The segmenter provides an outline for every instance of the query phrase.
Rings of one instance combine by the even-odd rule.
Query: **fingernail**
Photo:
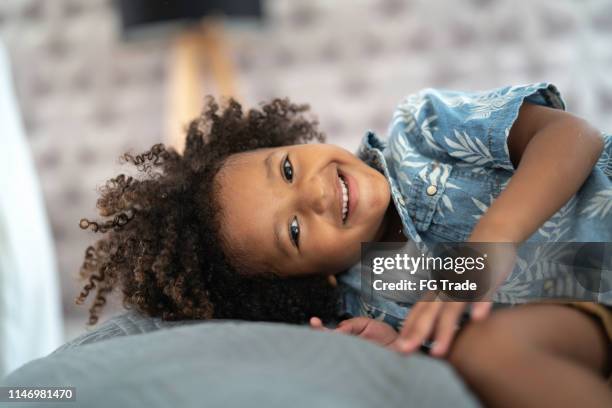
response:
[[[400,349],[404,351],[408,351],[413,347],[414,341],[409,339],[410,340],[402,340],[399,344]]]
[[[479,310],[475,312],[472,315],[473,318],[479,320],[479,319],[483,319],[486,315],[485,311]]]

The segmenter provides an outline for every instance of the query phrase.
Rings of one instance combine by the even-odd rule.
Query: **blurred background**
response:
[[[33,162],[32,173],[26,176],[7,159],[0,162],[1,185],[0,208],[5,228],[1,229],[0,252],[5,258],[10,249],[28,246],[24,256],[43,262],[43,266],[12,268],[7,261],[0,270],[0,318],[13,319],[13,329],[26,318],[19,302],[28,303],[32,321],[40,328],[44,318],[60,328],[56,335],[49,336],[46,349],[86,331],[87,307],[73,304],[82,285],[76,279],[86,246],[97,237],[78,228],[81,217],[95,217],[96,187],[122,170],[116,158],[125,151],[141,151],[160,141],[181,147],[181,132],[187,121],[198,113],[204,94],[234,96],[249,108],[276,96],[289,96],[294,102],[309,103],[329,141],[354,150],[367,128],[384,134],[396,103],[407,94],[428,86],[472,90],[548,80],[559,87],[569,110],[584,117],[601,130],[612,131],[612,1],[597,0],[472,0],[468,1],[416,0],[217,1],[5,0],[0,1],[0,39],[6,51],[0,92],[13,108],[0,104],[0,146],[8,157],[11,147],[22,143],[21,155],[9,154],[18,163]],[[31,187],[40,201],[40,248],[32,235],[11,239],[10,219],[22,219],[21,226],[38,221],[18,203],[26,198],[15,196],[9,182]],[[5,324],[0,336],[0,347],[8,348],[11,326]],[[21,291],[14,290],[16,277],[24,275]],[[119,311],[117,303],[105,312],[103,319]],[[12,129],[22,133],[21,139],[6,130],[11,119]],[[35,285],[40,294],[31,296]],[[48,336],[42,329],[38,336]]]

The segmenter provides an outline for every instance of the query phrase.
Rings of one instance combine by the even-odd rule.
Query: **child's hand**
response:
[[[432,356],[444,357],[447,353],[458,329],[458,321],[465,309],[470,303],[462,302],[420,301],[412,308],[405,321],[398,337],[391,346],[394,350],[404,353],[410,353],[420,348],[423,342],[431,337],[435,332],[434,345],[430,352]],[[487,317],[492,306],[492,302],[472,302],[472,320],[481,320]]]
[[[311,327],[318,330],[331,331],[357,336],[383,346],[388,346],[396,341],[398,334],[394,328],[384,322],[364,317],[358,317],[345,320],[340,322],[336,328],[332,330],[324,327],[322,321],[316,317],[312,317],[310,320]]]
[[[484,319],[489,315],[492,305],[491,301],[465,302],[441,301],[440,298],[435,299],[435,294],[427,293],[426,300],[417,302],[410,311],[397,338],[392,347],[401,353],[410,353],[420,348],[423,342],[431,338],[434,342],[430,354],[437,357],[443,357],[447,354],[454,339],[458,328],[458,322],[467,306],[471,304],[471,320],[475,321]],[[513,270],[517,257],[517,246],[511,243],[507,243],[502,245],[486,246],[481,250],[488,255],[487,267],[486,271],[491,282],[487,291],[481,299],[490,299],[497,288]],[[489,235],[479,234],[470,238],[476,242],[505,242],[506,240]]]

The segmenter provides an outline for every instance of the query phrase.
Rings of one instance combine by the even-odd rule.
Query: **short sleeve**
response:
[[[509,154],[507,140],[511,128],[518,115],[520,107],[524,101],[553,108],[565,110],[565,104],[556,86],[548,83],[540,83],[527,85],[509,86],[485,91],[465,92],[431,89],[426,89],[404,101],[404,112],[410,112],[414,121],[410,134],[405,135],[420,149],[422,153],[431,157],[447,155],[467,165],[478,167],[500,168],[510,171],[514,171]]]

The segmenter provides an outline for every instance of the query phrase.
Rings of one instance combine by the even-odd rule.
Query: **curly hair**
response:
[[[100,189],[96,207],[102,220],[80,219],[80,228],[106,234],[86,250],[79,276],[87,281],[75,302],[80,305],[95,290],[95,298],[89,310],[89,325],[96,324],[109,294],[120,287],[123,307],[165,320],[226,318],[304,323],[311,316],[334,318],[338,295],[324,276],[283,278],[272,274],[249,271],[240,263],[232,250],[223,240],[220,231],[219,185],[215,177],[230,155],[260,148],[283,146],[324,140],[324,135],[317,130],[318,121],[305,117],[309,105],[296,105],[286,99],[276,99],[244,114],[241,105],[231,98],[222,111],[212,97],[207,97],[201,115],[190,122],[187,131],[185,148],[182,156],[173,148],[158,143],[142,154],[125,153],[120,159],[135,166],[138,171],[134,177],[121,174],[107,181]]]

